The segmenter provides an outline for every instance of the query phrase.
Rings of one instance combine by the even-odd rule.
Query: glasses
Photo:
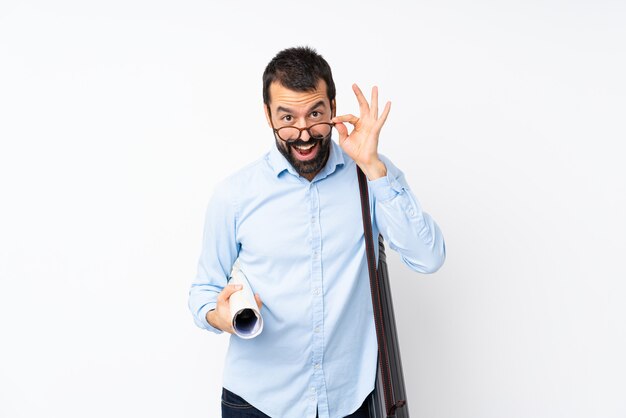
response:
[[[305,128],[299,128],[290,126],[278,128],[279,129],[273,128],[276,135],[282,140],[288,143],[295,142],[301,138],[302,132],[306,130],[312,139],[324,139],[330,135],[334,123],[325,123],[317,123]]]

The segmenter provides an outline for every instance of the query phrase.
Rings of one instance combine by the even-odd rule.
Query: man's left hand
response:
[[[374,85],[371,96],[371,106],[367,101],[359,87],[353,83],[353,89],[360,107],[360,118],[350,114],[339,116],[332,119],[339,134],[339,143],[342,148],[356,163],[363,171],[369,180],[373,180],[386,176],[386,167],[379,157],[378,152],[378,142],[380,132],[390,110],[391,102],[387,102],[380,117],[378,113],[378,88]],[[348,135],[348,130],[343,122],[347,122],[354,126],[352,132]]]

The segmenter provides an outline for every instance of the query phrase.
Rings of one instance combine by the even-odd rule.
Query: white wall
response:
[[[391,274],[412,417],[445,418],[626,417],[626,266],[626,197],[624,157],[626,101],[626,8],[623,1],[500,1],[344,2],[78,1],[36,2],[3,0],[0,11],[0,417],[218,417],[219,391],[226,340],[195,328],[185,302],[199,252],[204,208],[216,182],[274,145],[262,113],[260,77],[266,63],[283,47],[306,44],[316,47],[334,67],[340,113],[358,112],[349,84],[380,85],[381,97],[394,103],[381,138],[381,150],[403,169],[423,205],[441,225],[447,242],[448,262],[435,276],[413,274],[391,255]]]

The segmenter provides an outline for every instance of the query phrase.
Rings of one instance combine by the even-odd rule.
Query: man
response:
[[[279,52],[268,65],[263,76],[263,96],[267,121],[274,133],[275,145],[266,155],[223,181],[216,189],[207,211],[202,251],[197,276],[191,287],[189,305],[197,325],[213,332],[231,332],[228,297],[238,288],[226,284],[232,265],[237,258],[254,291],[264,320],[264,331],[253,340],[231,336],[223,377],[222,417],[367,417],[365,400],[374,387],[377,359],[377,347],[370,293],[356,169],[357,164],[368,177],[374,237],[381,233],[390,247],[399,252],[405,264],[420,273],[436,272],[445,259],[445,245],[439,228],[421,208],[411,192],[402,173],[377,151],[380,132],[390,110],[389,101],[379,116],[377,87],[372,88],[370,104],[357,86],[352,86],[360,107],[360,117],[349,115],[336,116],[335,89],[329,64],[311,48],[291,48]],[[331,140],[333,124],[339,135],[339,145]],[[349,134],[346,122],[353,127]]]

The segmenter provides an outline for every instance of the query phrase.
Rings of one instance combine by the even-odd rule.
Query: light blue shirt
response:
[[[300,176],[275,147],[260,159],[237,172],[218,185],[207,209],[202,251],[197,274],[189,294],[189,307],[198,326],[209,331],[222,332],[207,324],[206,313],[215,307],[218,294],[226,284],[234,261],[238,258],[254,292],[262,298],[263,332],[255,338],[247,339],[231,336],[224,370],[223,385],[271,417],[315,417],[318,410],[320,418],[343,417],[355,411],[374,388],[377,359],[377,347],[366,258],[356,166],[335,142],[331,140],[331,151],[326,165],[311,182]],[[404,262],[415,271],[427,273],[436,271],[445,260],[445,246],[441,231],[429,215],[424,212],[407,185],[403,173],[382,156],[388,176],[368,182],[374,238],[381,232],[387,246],[399,252]]]

